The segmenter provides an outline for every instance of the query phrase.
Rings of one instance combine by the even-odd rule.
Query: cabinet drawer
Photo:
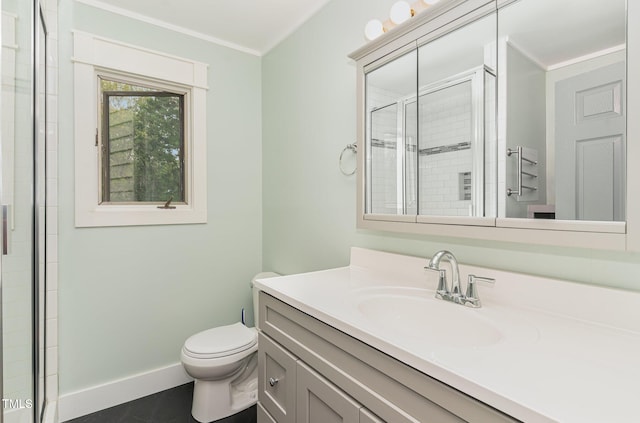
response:
[[[296,386],[297,358],[291,354],[260,332],[259,337],[258,365],[259,369],[259,385],[258,398],[266,410],[279,423],[296,423]]]
[[[277,423],[269,414],[264,408],[261,403],[257,403],[257,423]]]
[[[328,381],[300,361],[299,360],[297,372],[297,423],[359,423],[360,405]]]

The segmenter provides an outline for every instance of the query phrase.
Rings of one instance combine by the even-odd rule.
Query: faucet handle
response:
[[[435,268],[427,265],[424,269],[432,271],[438,272],[438,283],[436,291],[436,298],[441,299],[447,299],[450,293],[447,286],[446,277],[446,270],[442,269]]]
[[[471,274],[468,277],[468,281],[466,293],[463,300],[463,304],[470,307],[477,308],[481,307],[481,302],[477,292],[476,283],[479,282],[494,284],[496,279],[491,278],[481,277]]]

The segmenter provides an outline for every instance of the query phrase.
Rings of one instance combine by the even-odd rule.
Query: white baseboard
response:
[[[58,411],[59,421],[63,422],[98,411],[187,383],[193,380],[185,371],[181,363],[168,366],[150,371],[71,393],[61,395],[58,400]]]
[[[57,402],[53,401],[46,404],[45,409],[43,414],[42,423],[58,423],[57,408]]]

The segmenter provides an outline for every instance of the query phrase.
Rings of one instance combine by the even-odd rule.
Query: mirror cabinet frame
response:
[[[438,3],[404,23],[392,29],[348,56],[357,62],[357,138],[358,152],[357,191],[357,229],[477,239],[570,247],[575,247],[622,251],[640,251],[640,200],[638,190],[640,178],[640,119],[627,119],[626,222],[606,222],[508,218],[498,217],[464,217],[369,214],[365,212],[366,153],[366,74],[427,43],[477,20],[496,13],[499,9],[515,0],[449,0]],[[627,84],[626,117],[640,116],[640,78],[632,76],[640,74],[640,25],[627,25]],[[627,1],[627,22],[640,22],[640,2]]]

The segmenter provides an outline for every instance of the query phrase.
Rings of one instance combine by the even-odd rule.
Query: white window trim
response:
[[[79,31],[73,31],[74,45],[74,93],[75,183],[75,227],[123,226],[203,223],[207,222],[206,116],[207,65],[202,63],[122,43]],[[110,75],[119,74],[125,78],[152,81],[182,89],[186,93],[185,104],[187,110],[185,122],[185,195],[188,204],[175,204],[176,209],[159,209],[157,205],[133,204],[100,204],[100,160],[96,140],[98,124],[98,75]]]

